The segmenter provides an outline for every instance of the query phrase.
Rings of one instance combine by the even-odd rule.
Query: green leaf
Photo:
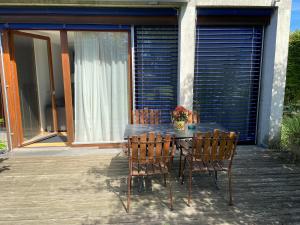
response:
[[[290,34],[289,49],[288,60],[287,71],[286,82],[285,101],[285,105],[293,104],[297,103],[300,99],[300,30],[296,30]]]

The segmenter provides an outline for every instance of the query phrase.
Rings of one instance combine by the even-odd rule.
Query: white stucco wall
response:
[[[271,18],[270,24],[265,29],[264,52],[262,70],[261,89],[259,114],[258,135],[258,143],[262,145],[266,146],[271,142],[279,138],[281,126],[285,88],[288,48],[288,44],[290,27],[291,1],[283,1],[274,12]]]

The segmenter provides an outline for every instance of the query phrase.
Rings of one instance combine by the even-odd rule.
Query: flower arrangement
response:
[[[185,107],[181,106],[177,106],[173,112],[172,113],[172,119],[173,123],[175,121],[182,121],[187,122],[189,117],[189,114],[191,114],[191,111],[187,110]]]
[[[184,130],[185,128],[185,123],[188,121],[189,115],[191,112],[182,106],[177,106],[173,112],[172,113],[172,121],[174,124],[175,129],[180,130]]]

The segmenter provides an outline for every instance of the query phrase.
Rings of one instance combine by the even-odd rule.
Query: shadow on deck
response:
[[[174,162],[172,182],[174,197],[174,211],[169,211],[167,190],[163,185],[161,177],[139,181],[135,179],[133,183],[133,191],[131,211],[128,215],[125,210],[127,191],[127,178],[128,168],[127,159],[122,153],[104,154],[100,150],[96,153],[83,155],[43,156],[39,154],[35,156],[14,156],[4,161],[0,165],[10,167],[0,173],[0,198],[3,199],[0,209],[0,224],[23,224],[74,224],[89,225],[126,223],[139,224],[297,224],[300,220],[300,168],[292,164],[284,164],[270,156],[269,151],[253,146],[240,146],[233,166],[233,180],[234,206],[228,206],[227,179],[226,174],[220,175],[219,182],[220,191],[215,188],[212,178],[207,174],[195,175],[193,180],[192,203],[191,207],[187,207],[187,184],[181,185],[177,177],[178,161]]]

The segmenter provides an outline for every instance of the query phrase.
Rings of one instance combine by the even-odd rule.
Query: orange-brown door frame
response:
[[[71,81],[70,62],[68,42],[67,30],[60,30],[61,48],[61,53],[63,73],[64,92],[65,98],[66,119],[67,133],[67,143],[69,146],[78,147],[97,146],[103,148],[121,147],[121,143],[108,143],[78,144],[74,144],[74,135],[73,112],[73,105],[72,98]],[[129,124],[132,120],[132,110],[133,106],[132,99],[132,84],[131,61],[131,38],[130,31],[116,30],[111,30],[107,31],[103,30],[101,31],[97,30],[95,32],[128,32],[128,78],[129,86],[128,84],[129,90]]]
[[[15,60],[12,53],[14,52],[11,31],[3,31],[3,58],[7,93],[9,114],[12,142],[12,148],[21,146],[23,142],[23,136],[21,114],[20,104],[16,104],[20,102],[18,90],[18,84]],[[67,140],[68,145],[77,147],[86,146],[113,147],[117,147],[121,145],[116,143],[94,144],[73,145],[74,137],[73,110],[72,96],[70,64],[68,44],[67,31],[61,29],[60,33],[61,45],[61,53],[63,73],[64,90],[66,114],[66,123],[68,139]],[[128,34],[128,64],[129,98],[129,121],[132,121],[132,110],[133,106],[132,99],[133,94],[132,91],[131,52],[131,40],[130,31],[126,31]],[[50,38],[43,36],[17,31],[12,31],[16,33],[23,33],[37,37]],[[53,117],[53,120],[57,121],[57,111],[55,110]],[[53,79],[53,67],[51,66],[50,71],[49,71]],[[51,88],[54,88],[54,80],[51,78]],[[48,50],[51,56],[51,45],[48,44]],[[49,65],[52,65],[52,56],[49,59]],[[54,91],[52,91],[52,98],[55,98]],[[57,122],[54,128],[57,132]],[[114,32],[123,32],[125,31],[117,30]],[[112,32],[111,30],[106,32]]]
[[[20,130],[22,129],[19,127],[19,123],[20,124],[18,120],[19,118],[17,114],[18,109],[18,105],[16,103],[16,98],[18,98],[18,89],[16,86],[17,84],[15,74],[13,73],[13,69],[12,65],[13,63],[11,58],[10,39],[10,35],[8,30],[4,30],[6,31],[3,31],[2,41],[3,49],[3,60],[6,85],[8,105],[7,105],[9,113],[10,127],[10,134],[12,142],[12,148],[18,147],[21,143]],[[4,84],[4,82],[1,83]]]
[[[11,61],[10,61],[13,80],[14,90],[14,100],[15,110],[16,111],[12,112],[16,114],[17,127],[18,127],[17,131],[18,141],[18,148],[23,142],[23,135],[22,122],[21,113],[20,102],[19,89],[17,72],[17,68],[15,58],[14,38],[13,37],[12,31],[10,31],[9,34],[9,39],[10,57]]]
[[[9,119],[10,121],[8,110],[7,92],[7,84],[5,76],[3,54],[3,34],[1,31],[1,43],[2,51],[0,57],[0,71],[1,77],[0,75],[1,83],[2,104],[3,110],[3,117],[5,124],[4,123],[7,133],[7,146],[10,151],[12,148],[11,137],[11,133]]]
[[[10,63],[13,86],[12,90],[14,94],[14,98],[13,100],[15,107],[14,111],[10,111],[10,114],[14,113],[16,117],[15,119],[17,129],[16,130],[16,134],[14,131],[15,136],[13,136],[13,139],[17,138],[18,141],[12,141],[13,143],[17,142],[17,145],[13,144],[13,147],[17,147],[27,145],[41,140],[52,136],[56,135],[58,131],[57,118],[57,114],[55,96],[55,92],[53,72],[52,54],[51,49],[51,41],[49,37],[35,34],[17,31],[10,31],[9,34]],[[20,35],[30,37],[37,39],[41,39],[47,41],[47,46],[49,74],[50,81],[51,99],[52,109],[53,123],[53,127],[54,131],[52,134],[46,135],[40,138],[24,142],[22,125],[22,121],[20,103],[18,80],[17,67],[15,57],[14,39],[14,35]]]
[[[71,146],[74,139],[73,114],[73,109],[71,83],[71,75],[70,64],[69,53],[68,42],[67,31],[63,30],[64,31],[60,31],[61,49],[62,68],[63,72],[64,95],[65,101],[66,124],[67,132],[67,143],[70,147]]]

